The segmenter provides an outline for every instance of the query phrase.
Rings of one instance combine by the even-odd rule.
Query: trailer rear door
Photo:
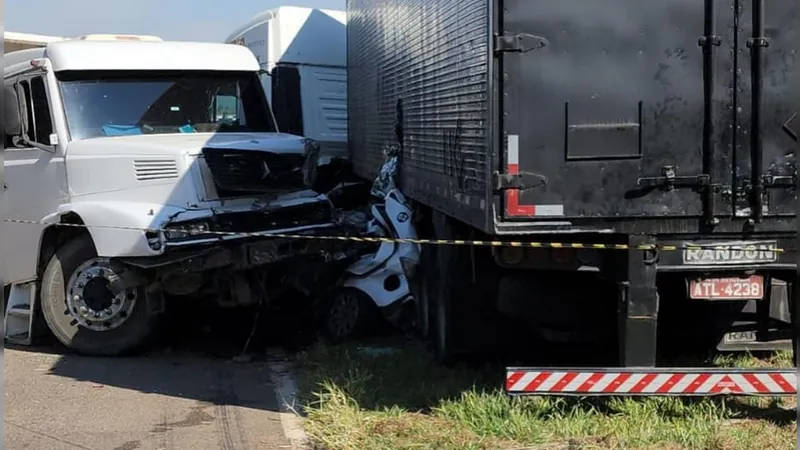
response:
[[[796,7],[794,0],[665,0],[656,2],[632,0],[498,0],[495,47],[502,94],[502,144],[506,150],[499,170],[513,176],[498,177],[494,186],[505,190],[502,209],[506,219],[526,220],[553,217],[581,218],[698,217],[709,226],[722,218],[753,219],[753,207],[763,203],[768,214],[789,213],[791,192],[779,184],[791,181],[782,174],[793,175],[796,138],[791,130],[797,99],[795,75]],[[765,183],[766,198],[760,202],[750,195],[759,185],[751,181],[755,171]],[[766,3],[763,32],[753,25],[753,7],[761,8]],[[753,106],[759,78],[764,84],[759,109]],[[761,59],[760,68],[751,74],[751,62]],[[750,127],[760,111],[759,127]]]
[[[740,31],[737,37],[737,104],[735,121],[737,132],[733,154],[737,170],[734,181],[735,191],[744,194],[739,196],[735,209],[738,217],[752,216],[758,221],[760,210],[764,216],[784,216],[795,214],[793,203],[796,165],[797,133],[800,122],[796,119],[798,102],[796,63],[798,1],[794,0],[751,0],[738,2],[737,27]],[[754,195],[761,190],[763,195]]]

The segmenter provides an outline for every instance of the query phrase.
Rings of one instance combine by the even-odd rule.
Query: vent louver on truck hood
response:
[[[133,161],[134,169],[134,174],[137,181],[148,181],[179,178],[178,169],[176,161],[172,159],[137,159]]]
[[[284,152],[261,150],[245,150],[214,148],[203,148],[203,156],[212,175],[220,197],[248,194],[253,194],[304,188],[303,170],[305,159],[303,152]]]

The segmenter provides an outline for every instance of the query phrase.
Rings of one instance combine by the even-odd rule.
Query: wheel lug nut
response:
[[[76,302],[81,300],[81,299],[80,295],[74,295],[72,300]]]

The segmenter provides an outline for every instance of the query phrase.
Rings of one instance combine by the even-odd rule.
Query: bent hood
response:
[[[314,159],[313,145],[306,138],[282,133],[192,133],[194,134],[145,135],[96,138],[70,142],[67,149],[67,170],[70,177],[70,190],[72,195],[93,195],[133,189],[146,197],[171,189],[168,203],[184,205],[198,201],[198,195],[205,199],[258,195],[265,192],[294,190],[305,187],[303,170],[307,159]]]

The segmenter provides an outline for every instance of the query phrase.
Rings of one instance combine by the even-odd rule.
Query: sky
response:
[[[345,10],[345,0],[124,0],[4,0],[4,23],[6,31],[11,31],[59,36],[77,36],[96,33],[156,35],[166,40],[183,40],[221,42],[238,27],[243,25],[259,12],[279,6],[298,6]]]

